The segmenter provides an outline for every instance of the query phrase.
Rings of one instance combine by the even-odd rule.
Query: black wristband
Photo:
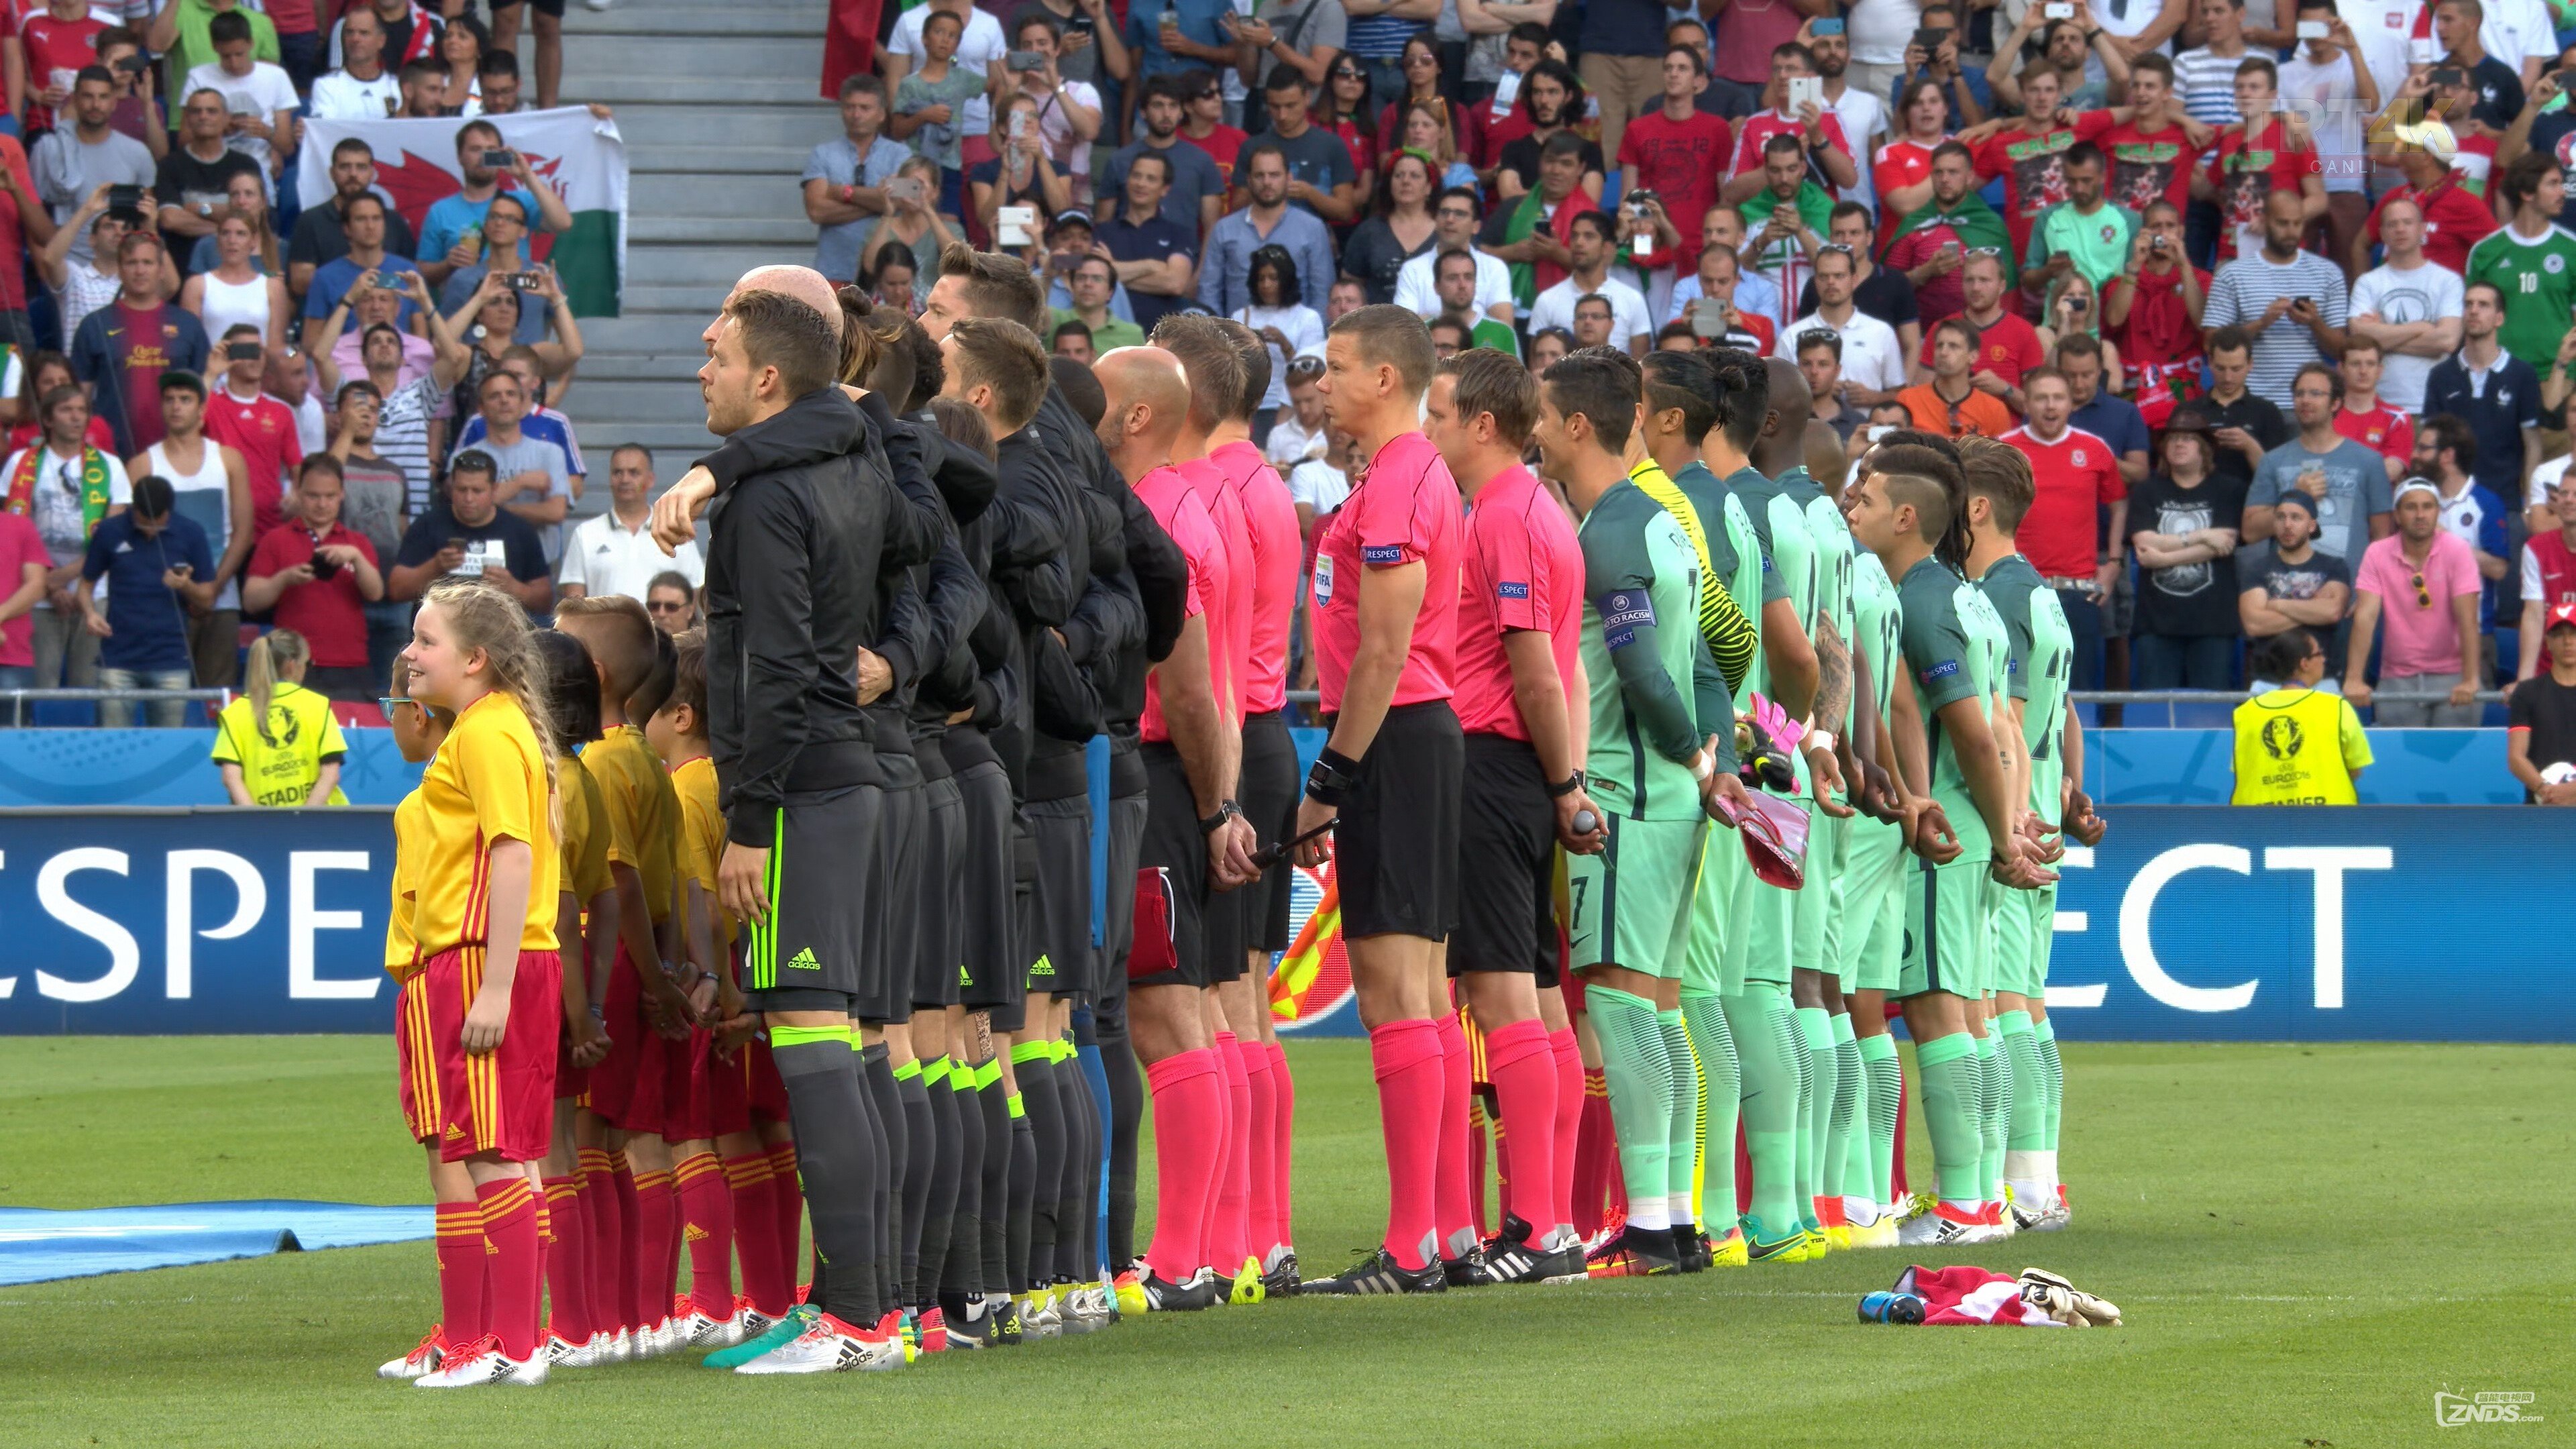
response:
[[[1581,790],[1586,784],[1585,772],[1578,768],[1571,773],[1568,778],[1548,787],[1548,793],[1551,798],[1562,798]]]
[[[1319,803],[1338,807],[1359,783],[1359,761],[1340,754],[1327,745],[1320,752],[1307,777],[1305,794]]]

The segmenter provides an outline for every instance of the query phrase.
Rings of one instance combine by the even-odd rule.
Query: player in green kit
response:
[[[1800,1089],[1808,1064],[1791,1008],[1787,943],[1794,903],[1788,894],[1760,882],[1737,850],[1713,853],[1704,870],[1693,941],[1716,950],[1711,980],[1738,1053],[1740,1121],[1752,1171],[1751,1204],[1738,1224],[1750,1262],[1805,1262],[1823,1251],[1823,1238],[1807,1232],[1796,1176]],[[1797,551],[1790,568],[1775,561],[1771,505],[1776,491],[1752,454],[1769,449],[1780,418],[1767,361],[1742,352],[1719,348],[1699,354],[1714,374],[1716,417],[1701,446],[1704,463],[1721,489],[1739,564],[1729,587],[1735,598],[1759,597],[1758,647],[1743,688],[1747,696],[1759,692],[1800,717],[1812,704],[1819,666],[1798,606],[1797,585],[1805,576],[1805,554]],[[1719,1123],[1712,1122],[1703,1159],[1712,1160],[1727,1149]],[[1807,394],[1801,380],[1784,403],[1807,415]],[[1796,509],[1782,509],[1803,540]]]
[[[1643,445],[1649,461],[1632,470],[1631,481],[1666,503],[1701,553],[1701,633],[1734,697],[1743,697],[1760,668],[1761,627],[1743,613],[1737,598],[1761,600],[1766,583],[1785,613],[1789,606],[1775,574],[1766,574],[1743,503],[1721,485],[1702,452],[1734,469],[1743,463],[1723,435],[1719,378],[1704,352],[1657,351],[1643,360],[1645,399]],[[1736,1222],[1735,1148],[1741,1088],[1740,1061],[1722,999],[1741,990],[1727,984],[1724,968],[1724,907],[1738,876],[1750,883],[1751,869],[1733,838],[1711,832],[1694,881],[1691,937],[1679,994],[1685,1033],[1701,1073],[1695,1113],[1689,1219],[1715,1230],[1679,1244],[1687,1261],[1696,1252],[1707,1266],[1744,1266],[1749,1260],[1745,1237]],[[1704,729],[1732,731],[1732,720],[1703,722]]]
[[[1912,836],[1920,861],[1907,878],[1906,938],[1898,991],[1917,1050],[1923,1116],[1934,1148],[1937,1194],[1933,1207],[1902,1225],[1899,1239],[1906,1244],[1943,1246],[1986,1241],[1999,1234],[1982,1220],[1979,1073],[1968,1013],[1982,1008],[1991,924],[1990,885],[2032,889],[2055,878],[2024,849],[2010,774],[1987,710],[2001,690],[2006,651],[1999,625],[1960,571],[1968,556],[1966,493],[1958,465],[1928,447],[1897,445],[1876,448],[1847,515],[1855,538],[1876,555],[1897,587],[1903,618],[1898,642],[1913,695],[1899,694],[1893,730],[1909,798],[1919,799]]]
[[[2489,283],[2497,287],[2505,320],[2496,339],[2508,351],[2547,377],[2558,356],[2572,305],[2576,305],[2576,236],[2558,224],[2567,188],[2559,160],[2550,150],[2525,151],[2504,169],[2494,186],[2507,214],[2506,223],[2476,243],[2468,254],[2464,275],[2466,284]]]
[[[1808,1053],[1813,1083],[1801,1146],[1810,1170],[1801,1174],[1810,1193],[1810,1218],[1833,1248],[1850,1246],[1849,1226],[1842,1209],[1842,1158],[1856,1105],[1859,1070],[1856,1039],[1845,1011],[1831,942],[1833,888],[1842,870],[1853,810],[1843,745],[1853,734],[1854,669],[1850,649],[1854,626],[1852,599],[1853,543],[1839,505],[1804,465],[1785,471],[1779,485],[1801,508],[1810,538],[1815,596],[1812,636],[1819,663],[1819,684],[1811,719],[1798,744],[1815,782],[1804,881],[1796,897],[1792,931],[1793,1002],[1802,1045]],[[1810,420],[1802,447],[1832,439],[1830,427]]]
[[[1691,894],[1712,796],[1735,789],[1730,732],[1704,730],[1701,722],[1732,718],[1725,682],[1697,630],[1700,567],[1696,550],[1674,516],[1631,481],[1625,455],[1634,431],[1641,384],[1634,360],[1589,352],[1560,359],[1543,377],[1537,429],[1543,473],[1561,483],[1577,515],[1586,576],[1582,651],[1592,697],[1586,788],[1606,816],[1607,846],[1600,855],[1568,858],[1572,964],[1586,982],[1585,1006],[1601,1048],[1629,1206],[1625,1227],[1588,1259],[1592,1276],[1645,1276],[1679,1269],[1671,1205],[1689,1186],[1672,1180],[1673,1144],[1691,1140],[1697,1076],[1678,1009],[1680,978],[1689,943]]]
[[[1854,1119],[1846,1134],[1841,1189],[1848,1238],[1854,1247],[1894,1247],[1893,1161],[1896,1115],[1903,1085],[1895,1045],[1882,1011],[1887,994],[1897,988],[1902,951],[1906,866],[1910,860],[1903,815],[1864,814],[1849,822],[1843,866],[1833,890],[1828,957],[1846,994],[1849,1010],[1838,1018],[1837,1041],[1853,1033]],[[1893,761],[1885,727],[1902,662],[1897,640],[1902,620],[1896,590],[1875,553],[1857,550],[1853,570],[1855,696],[1853,710],[1855,735],[1871,730],[1871,739],[1852,741],[1863,759]]]
[[[2017,529],[2036,495],[2028,456],[2003,443],[1973,438],[1961,444],[1971,521],[1970,572],[2004,623],[2012,659],[2008,712],[2025,749],[2019,759],[2026,786],[2023,833],[2041,847],[2041,860],[2052,864],[2063,848],[2056,843],[2066,811],[2066,758],[2081,758],[2081,729],[2068,696],[2073,650],[2072,633],[2056,594],[2016,545]],[[2017,1230],[2055,1230],[2065,1225],[2048,1126],[2062,1087],[2052,1031],[2043,1043],[2036,1028],[2045,1018],[2043,991],[2052,942],[2057,887],[2053,882],[2034,891],[2005,892],[1998,908],[1992,979],[1993,1031],[2010,1078],[2009,1100],[2003,1104],[2000,1155],[1990,1142],[1985,1186],[1991,1202],[2009,1189],[2008,1222]]]

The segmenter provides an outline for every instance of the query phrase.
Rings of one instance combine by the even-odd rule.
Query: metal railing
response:
[[[138,703],[203,702],[217,708],[229,702],[236,692],[225,689],[187,689],[24,688],[0,690],[0,703],[4,703],[12,727],[25,727],[26,708],[29,704],[53,702],[76,703]]]

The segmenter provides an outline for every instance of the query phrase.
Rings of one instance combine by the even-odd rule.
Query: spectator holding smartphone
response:
[[[130,504],[128,476],[115,455],[88,440],[91,415],[86,394],[66,376],[40,395],[36,420],[42,435],[16,448],[0,473],[6,480],[5,512],[32,518],[50,560],[46,596],[35,606],[32,645],[33,687],[88,687],[95,683],[100,639],[83,627],[81,609],[73,597],[88,542],[112,509]],[[41,357],[31,370],[42,382],[50,366]]]
[[[421,236],[420,269],[434,284],[441,284],[457,270],[483,261],[478,244],[486,216],[496,197],[506,194],[519,202],[522,216],[530,218],[546,232],[559,234],[571,228],[571,216],[559,195],[537,182],[525,156],[507,147],[497,127],[483,120],[468,121],[456,134],[456,153],[463,179],[461,190],[432,204],[424,219]],[[504,189],[505,175],[517,183]]]
[[[130,509],[103,520],[90,538],[79,576],[84,586],[108,581],[104,605],[89,586],[72,590],[72,599],[86,632],[100,641],[98,679],[101,688],[182,690],[192,686],[193,672],[187,632],[190,616],[208,609],[216,598],[215,570],[205,533],[194,521],[176,514],[170,481],[149,475],[134,482]],[[184,721],[185,701],[162,701],[149,705],[149,721],[156,728],[175,728]],[[131,725],[132,705],[102,701],[98,711],[102,726],[119,729]]]
[[[110,125],[113,130],[144,143],[156,162],[168,152],[169,136],[157,91],[156,72],[143,56],[141,36],[133,30],[111,25],[97,37],[97,63],[110,71],[116,86]]]
[[[242,603],[236,581],[261,533],[245,466],[239,451],[205,436],[206,382],[192,372],[174,370],[161,374],[158,403],[166,432],[163,439],[125,464],[128,477],[156,476],[171,483],[174,509],[202,529],[217,563],[209,577],[219,591],[207,609],[189,620],[189,644],[198,683],[204,687],[229,687],[234,681]]]
[[[48,0],[27,14],[17,33],[25,65],[9,98],[12,114],[21,117],[28,132],[44,132],[57,124],[57,112],[66,106],[79,69],[101,62],[100,36],[111,27],[93,13],[86,0]]]
[[[298,633],[310,645],[309,685],[333,699],[359,701],[376,697],[381,680],[371,672],[366,605],[383,599],[386,588],[372,540],[343,522],[344,479],[340,461],[326,452],[305,459],[297,479],[297,516],[262,535],[241,587],[244,606],[255,613],[273,609],[277,625]]]
[[[885,187],[889,208],[886,215],[861,222],[857,277],[875,281],[891,257],[909,264],[914,277],[937,271],[939,256],[947,245],[964,240],[965,226],[959,218],[941,213],[934,204],[940,184],[940,165],[924,156],[908,157]]]
[[[282,175],[285,161],[294,150],[297,133],[296,110],[300,103],[296,85],[280,65],[254,58],[248,12],[233,12],[213,17],[207,30],[217,59],[190,69],[181,90],[184,95],[208,88],[223,96],[227,107],[226,143],[262,164],[272,178]]]
[[[156,174],[155,156],[144,143],[113,129],[111,122],[117,108],[117,81],[104,67],[88,66],[79,71],[71,91],[72,127],[57,127],[38,139],[29,156],[38,198],[50,208],[57,226],[71,218],[84,199],[102,185],[152,188]],[[90,237],[76,230],[69,255],[84,262],[90,259]]]
[[[554,588],[542,543],[534,527],[497,504],[495,463],[491,455],[474,448],[458,455],[452,462],[444,495],[410,524],[388,584],[391,597],[405,601],[418,600],[433,582],[449,577],[479,578],[511,594],[533,615],[551,609]]]
[[[378,450],[377,441],[383,398],[372,383],[361,377],[339,388],[327,453],[340,464],[343,493],[340,515],[347,527],[366,538],[380,566],[396,557],[408,522],[408,480],[402,466]],[[370,677],[382,677],[410,638],[410,605],[382,598],[365,604]]]
[[[302,341],[307,352],[327,352],[342,334],[359,329],[356,305],[370,293],[383,292],[389,295],[393,324],[405,331],[418,330],[417,308],[402,295],[409,285],[398,278],[420,271],[413,261],[390,252],[385,244],[391,214],[382,199],[369,191],[346,198],[343,215],[347,253],[314,269],[304,299]],[[336,327],[330,324],[334,316],[342,319]]]
[[[521,299],[518,323],[511,340],[531,344],[545,340],[548,326],[547,308],[524,304],[528,295],[541,289],[543,269],[530,260],[528,247],[529,219],[515,195],[496,196],[484,219],[481,260],[455,270],[439,291],[440,308],[453,313],[491,277]]]
[[[301,465],[304,451],[294,409],[264,391],[267,350],[259,335],[246,324],[236,324],[223,338],[223,369],[212,395],[207,399],[205,436],[238,452],[243,460],[254,516],[253,539],[260,538],[283,521],[285,483]]]

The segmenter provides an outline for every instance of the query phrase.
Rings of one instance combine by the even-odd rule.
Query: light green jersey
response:
[[[1793,468],[1774,481],[1751,472],[1746,474],[1760,486],[1749,484],[1740,489],[1764,554],[1780,578],[1802,627],[1813,635],[1817,611],[1816,544],[1797,485],[1813,486],[1802,468]]]
[[[1716,484],[1723,496],[1724,529],[1736,561],[1727,578],[1729,593],[1739,601],[1753,600],[1754,607],[1747,612],[1754,623],[1756,650],[1743,686],[1736,691],[1738,699],[1755,692],[1769,693],[1767,664],[1759,646],[1762,609],[1772,600],[1787,597],[1786,584],[1769,560],[1768,551],[1754,525],[1746,490],[1755,487],[1768,488],[1768,480],[1748,466]],[[1688,468],[1683,483],[1688,488]]]
[[[1866,704],[1884,722],[1890,708],[1896,669],[1902,665],[1899,639],[1902,617],[1896,588],[1876,555],[1863,549],[1855,555],[1853,569],[1854,647],[1867,662],[1875,697]]]
[[[2492,282],[2502,294],[2505,317],[2496,339],[2510,353],[2546,374],[2554,363],[2576,296],[2576,235],[2557,225],[2548,226],[2538,238],[2521,238],[2510,223],[2479,241],[2468,254],[2464,282]]]
[[[2022,738],[2032,761],[2032,808],[2050,825],[2059,823],[2064,762],[2061,754],[2064,707],[2071,675],[2073,644],[2071,630],[2057,595],[2024,556],[2016,554],[1996,563],[1979,582],[1981,590],[2002,620],[2008,638],[2010,661],[2009,695],[2023,700]]]
[[[1727,584],[1737,565],[1736,549],[1723,527],[1725,496],[1706,467],[1694,459],[1677,478],[1669,475],[1650,457],[1638,463],[1630,472],[1630,481],[1673,516],[1692,545],[1701,569],[1697,621],[1704,642],[1732,691],[1741,687],[1759,647],[1758,629],[1739,607]],[[1731,733],[1733,720],[1700,720],[1702,733]]]
[[[1968,788],[1953,735],[1941,725],[1939,710],[1960,700],[1973,700],[1985,711],[2001,693],[2007,647],[2000,622],[1974,586],[1933,557],[1919,559],[1897,583],[1902,619],[1899,644],[1916,692],[1928,742],[1932,798],[1941,805],[1961,843],[1965,860],[1976,861],[1992,855],[1992,838]]]
[[[1608,489],[1585,515],[1577,532],[1585,563],[1585,599],[1581,647],[1590,683],[1590,749],[1586,764],[1590,793],[1606,812],[1633,820],[1692,820],[1703,814],[1697,782],[1689,768],[1702,737],[1697,718],[1713,709],[1732,709],[1697,627],[1700,577],[1698,555],[1678,520],[1631,482],[1623,480]],[[1695,697],[1713,685],[1718,698],[1712,705]]]

